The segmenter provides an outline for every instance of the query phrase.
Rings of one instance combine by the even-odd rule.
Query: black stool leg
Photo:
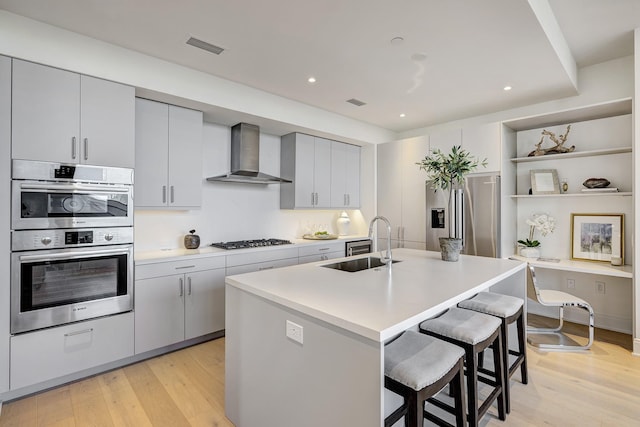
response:
[[[503,365],[501,366],[504,359],[502,352],[504,348],[501,335],[499,334],[496,341],[493,346],[494,370],[497,384],[501,387],[501,392],[497,398],[498,400],[498,407],[499,419],[503,421],[506,419],[506,413],[505,409],[506,405],[506,381],[508,381],[508,376],[505,378]],[[507,372],[508,370],[508,364],[507,366]]]
[[[526,353],[526,341],[524,321],[524,315],[525,314],[521,313],[517,320],[517,326],[519,345],[519,352],[522,358],[522,363],[520,364],[521,372],[521,380],[523,384],[528,384],[528,373]]]
[[[502,363],[504,383],[503,389],[506,405],[506,413],[510,413],[510,377],[509,372],[510,368],[509,361],[509,352],[508,329],[507,319],[502,317],[501,322],[500,331],[501,339],[503,344],[502,359]]]
[[[465,350],[466,356],[465,358],[467,370],[466,374],[467,378],[468,416],[468,422],[470,426],[478,426],[478,396],[477,392],[478,390],[477,383],[478,379],[477,364],[477,354],[472,345],[465,345]]]

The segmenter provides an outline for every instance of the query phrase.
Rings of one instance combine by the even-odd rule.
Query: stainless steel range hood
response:
[[[292,181],[259,172],[259,126],[246,123],[239,123],[231,128],[231,169],[230,173],[218,176],[207,178],[207,181],[216,181],[246,183],[259,184],[288,183]]]

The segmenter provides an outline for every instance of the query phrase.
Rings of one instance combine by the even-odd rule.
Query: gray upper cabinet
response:
[[[144,99],[136,99],[136,119],[135,132],[136,136],[135,155],[136,159],[135,164],[136,173],[135,182],[135,207],[166,207],[186,209],[199,208],[201,204],[202,194],[202,148],[203,116],[202,112]]]
[[[326,209],[331,207],[331,141],[329,140],[304,134],[295,133],[283,136],[281,140],[281,177],[294,182],[281,184],[281,208],[285,209],[302,208],[322,208]]]
[[[12,102],[12,158],[34,160],[125,167],[134,167],[135,92],[133,87],[16,59],[13,59]]]
[[[332,141],[331,150],[331,208],[356,209],[360,207],[360,147],[335,141]]]

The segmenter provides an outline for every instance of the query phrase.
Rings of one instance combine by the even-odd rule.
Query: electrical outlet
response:
[[[600,281],[596,281],[596,292],[599,294],[604,294],[606,293],[606,289],[605,282]]]
[[[567,279],[567,288],[570,289],[575,289],[575,280],[573,279]]]
[[[294,341],[299,342],[297,343],[303,344],[303,328],[302,326],[288,320],[286,322],[286,336]]]

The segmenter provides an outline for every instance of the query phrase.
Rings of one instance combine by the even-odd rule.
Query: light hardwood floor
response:
[[[132,365],[9,403],[5,403],[0,416],[0,426],[233,426],[224,415],[224,338],[222,338]],[[528,347],[529,373],[529,385],[521,385],[518,373],[512,379],[512,410],[505,422],[497,420],[493,408],[480,424],[485,426],[640,426],[640,357],[631,356],[631,338],[627,335],[597,330],[595,343],[591,351],[579,353],[543,352]],[[585,327],[577,327],[581,335]]]

